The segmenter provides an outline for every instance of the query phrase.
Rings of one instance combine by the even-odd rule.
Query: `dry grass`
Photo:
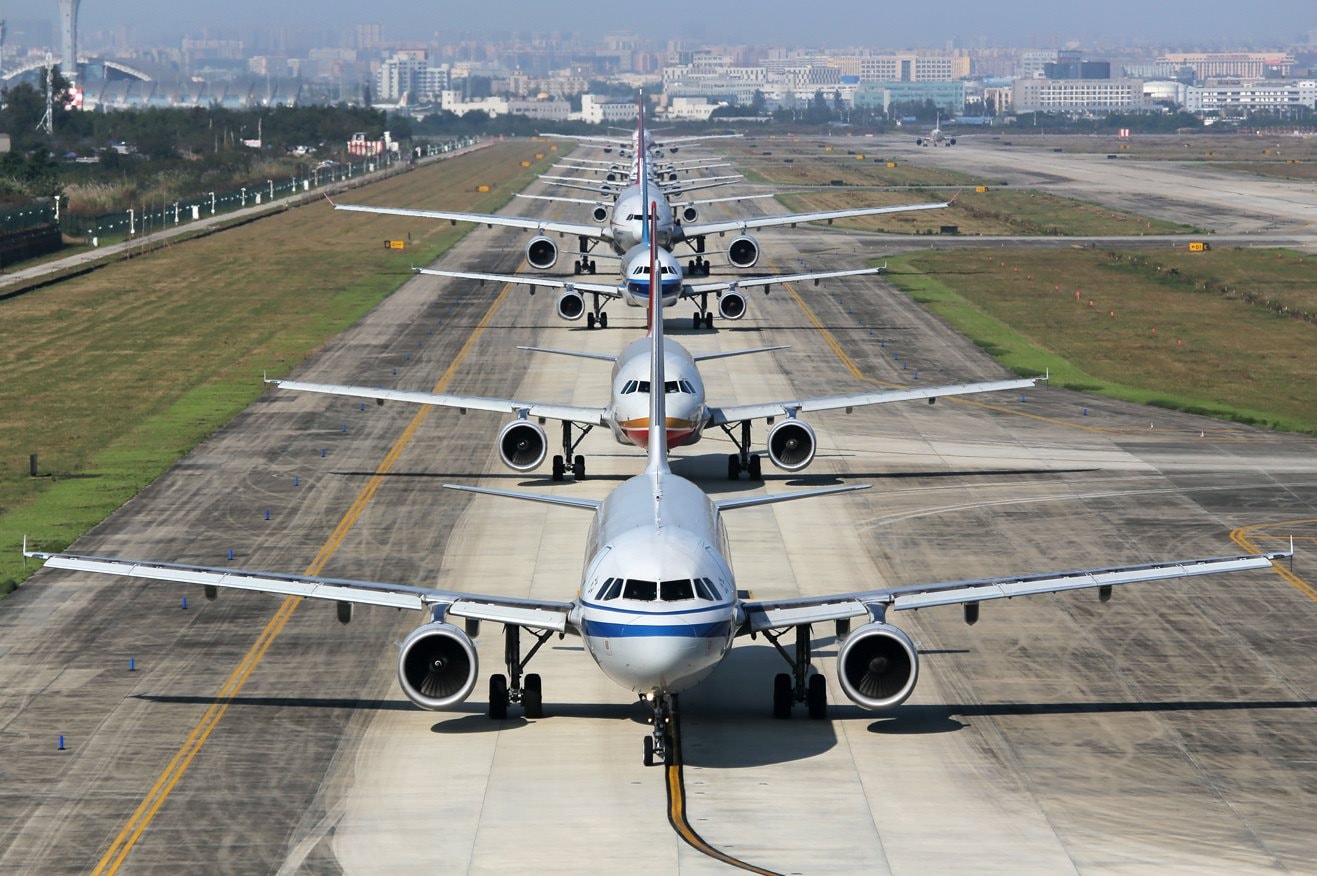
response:
[[[1317,324],[1293,315],[1294,310],[1312,306],[1317,293],[1309,282],[1311,257],[1279,250],[1217,250],[1205,254],[1174,253],[1031,250],[963,250],[923,253],[892,259],[891,279],[941,314],[1009,366],[1032,374],[1048,366],[1060,383],[1160,405],[1294,430],[1317,431],[1317,383],[1311,378],[1317,344]]]
[[[261,393],[261,371],[287,369],[356,320],[408,277],[410,263],[430,261],[472,226],[336,212],[323,200],[0,303],[8,340],[0,357],[0,460],[0,588],[17,576],[17,543],[24,531],[41,532],[47,548],[72,540],[123,502]],[[537,145],[522,140],[503,143],[462,158],[440,162],[353,192],[352,200],[485,211],[495,208],[545,163],[524,171],[518,163],[533,156]],[[55,476],[33,479],[27,476],[28,453],[39,452],[42,471]],[[410,240],[408,251],[386,250],[381,241],[401,237]],[[476,193],[481,183],[494,186],[490,194]]]

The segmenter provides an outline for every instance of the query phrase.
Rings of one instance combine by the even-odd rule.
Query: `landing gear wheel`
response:
[[[594,329],[596,325],[596,317],[594,313],[587,313],[587,329]]]
[[[786,673],[779,673],[774,677],[773,698],[773,718],[778,719],[790,719],[793,701],[793,694],[791,677]]]
[[[542,684],[540,675],[536,673],[529,673],[523,679],[522,703],[525,718],[536,719],[543,717]]]
[[[762,481],[761,464],[761,457],[757,455],[752,455],[749,460],[748,472],[750,481]]]
[[[607,328],[608,324],[607,313],[600,313],[597,320],[598,324],[601,329]]]
[[[581,260],[576,260],[573,265],[574,274],[579,275],[583,273],[583,266]]]
[[[703,320],[701,315],[697,313],[692,318],[692,330],[699,330],[701,326]]]
[[[645,736],[643,742],[643,762],[645,767],[651,767],[655,765],[654,739],[650,736]]]
[[[809,678],[807,697],[808,715],[811,720],[822,720],[826,718],[827,708],[827,693],[826,682],[823,675],[815,674]]]
[[[506,720],[509,698],[508,699],[507,678],[501,674],[495,674],[490,677],[489,684],[489,696],[488,717],[493,720]]]
[[[588,269],[588,273],[592,275],[597,274],[597,262],[592,259],[589,263]]]
[[[728,480],[738,480],[740,475],[741,467],[739,459],[735,453],[728,456]]]
[[[552,481],[563,481],[565,473],[565,466],[563,457],[560,455],[554,455],[552,462]]]
[[[705,313],[703,319],[704,328],[710,331],[713,327],[713,312]]]
[[[572,470],[575,479],[579,481],[586,479],[586,471],[585,458],[581,455],[577,455],[574,460]]]

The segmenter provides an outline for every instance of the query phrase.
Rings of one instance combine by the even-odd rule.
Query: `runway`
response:
[[[715,435],[679,454],[675,468],[717,494],[845,481],[874,484],[859,494],[737,512],[728,519],[738,585],[762,597],[1255,551],[1296,536],[1296,570],[1127,587],[1103,606],[1091,592],[990,604],[972,628],[951,608],[893,617],[922,647],[921,682],[910,702],[887,716],[850,707],[834,680],[834,642],[816,630],[817,657],[833,702],[828,722],[771,720],[769,692],[781,659],[762,641],[741,641],[724,667],[681,701],[685,804],[690,824],[716,849],[765,870],[786,873],[975,873],[1314,872],[1316,605],[1309,553],[1317,542],[1317,442],[1051,388],[1023,394],[815,415],[821,454],[801,476],[766,470],[764,486],[724,479],[730,443]],[[551,872],[718,873],[729,867],[688,845],[669,826],[665,771],[640,765],[646,712],[603,677],[571,638],[549,643],[531,666],[545,678],[545,719],[485,718],[484,678],[501,664],[501,636],[485,625],[477,693],[455,713],[420,712],[396,688],[394,646],[419,619],[362,606],[344,627],[331,607],[228,592],[212,604],[195,589],[41,572],[0,605],[0,609],[0,872],[250,873]],[[501,469],[493,447],[500,417],[271,392],[71,549],[84,553],[327,575],[559,599],[576,590],[589,514],[442,491],[443,482],[482,483],[600,498],[642,458],[597,430],[583,443],[591,478],[562,484]],[[418,277],[299,369],[296,378],[597,404],[607,395],[608,365],[534,356],[517,343],[614,352],[640,330],[639,312],[612,305],[606,332],[556,321],[547,294]],[[669,331],[696,353],[789,342],[790,350],[702,365],[711,403],[738,403],[860,390],[874,384],[996,379],[1005,373],[981,351],[879,280],[865,278],[752,295],[747,319],[693,333],[684,304],[671,311]],[[834,233],[800,229],[762,234],[768,271],[859,265],[853,241]],[[513,270],[526,237],[478,228],[441,259],[443,266]]]

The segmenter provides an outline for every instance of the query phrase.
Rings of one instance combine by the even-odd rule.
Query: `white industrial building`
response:
[[[1300,109],[1312,110],[1317,107],[1317,80],[1279,82],[1274,80],[1248,81],[1209,81],[1203,85],[1189,87],[1184,104],[1186,110],[1193,113],[1214,114],[1225,116],[1240,115],[1250,112],[1281,112]]]
[[[1077,79],[1071,80],[1019,79],[1014,82],[1012,102],[1016,113],[1041,112],[1093,112],[1134,111],[1148,109],[1151,105],[1144,93],[1143,80],[1127,79]]]

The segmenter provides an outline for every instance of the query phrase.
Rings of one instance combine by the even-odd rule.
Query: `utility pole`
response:
[[[45,69],[45,113],[37,128],[39,130],[43,129],[48,136],[53,135],[53,55],[47,51]]]

